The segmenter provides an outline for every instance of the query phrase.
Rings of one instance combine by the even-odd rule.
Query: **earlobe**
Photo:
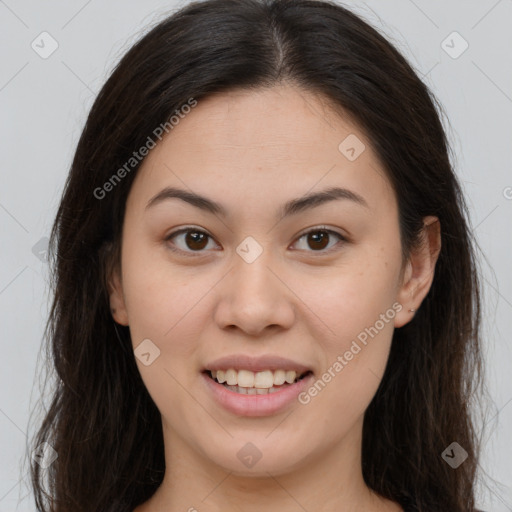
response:
[[[108,286],[110,302],[111,313],[114,319],[117,323],[125,326],[129,325],[127,312],[123,292],[121,280],[118,271],[113,271],[109,280],[108,281]]]
[[[403,276],[403,281],[398,293],[397,299],[404,307],[395,317],[394,327],[401,327],[411,321],[415,313],[420,307],[422,302],[430,290],[433,280],[435,272],[435,268],[441,248],[441,236],[440,223],[438,218],[433,216],[424,217],[424,226],[419,247],[413,248]]]

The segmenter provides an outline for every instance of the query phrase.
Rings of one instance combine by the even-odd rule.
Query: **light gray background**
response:
[[[1,244],[0,287],[1,368],[0,375],[0,511],[35,511],[23,460],[30,412],[40,399],[36,367],[49,302],[48,273],[45,262],[32,249],[48,235],[71,160],[88,111],[113,65],[130,45],[171,10],[187,3],[157,0],[66,1],[0,0],[0,89],[1,133],[0,240]],[[512,127],[512,70],[510,54],[512,47],[512,0],[433,1],[421,0],[344,2],[389,37],[407,57],[442,102],[451,124],[447,128],[456,156],[456,168],[464,186],[471,211],[471,224],[488,261],[482,261],[485,289],[484,334],[488,385],[492,398],[486,424],[479,506],[491,512],[512,511],[512,380],[510,332],[512,328],[512,282],[511,261],[512,179],[511,167]],[[467,50],[455,60],[440,45],[455,30],[470,44]],[[44,60],[30,45],[45,30],[59,43],[56,51]],[[449,44],[460,50],[460,40]]]

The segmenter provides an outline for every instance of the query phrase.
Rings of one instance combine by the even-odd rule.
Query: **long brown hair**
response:
[[[163,479],[165,466],[161,416],[145,387],[136,366],[128,328],[116,325],[110,313],[106,277],[113,264],[119,263],[120,238],[127,195],[140,163],[127,170],[103,198],[97,193],[170,116],[191,98],[199,102],[213,92],[268,87],[287,81],[319,94],[351,116],[367,134],[397,195],[402,249],[406,257],[418,241],[423,217],[434,214],[441,222],[442,247],[431,288],[411,323],[395,330],[386,372],[364,418],[362,455],[363,475],[368,486],[384,497],[405,505],[414,504],[420,512],[466,512],[474,510],[474,491],[480,449],[469,404],[482,382],[482,359],[480,349],[480,286],[475,255],[477,246],[469,229],[468,210],[450,160],[450,149],[441,120],[442,107],[401,54],[381,34],[349,10],[330,0],[206,0],[189,4],[156,25],[126,53],[100,91],[81,134],[50,237],[50,257],[54,298],[45,332],[47,357],[56,372],[50,405],[32,442],[32,450],[46,441],[59,456],[45,469],[33,460],[30,468],[37,510],[57,512],[126,512],[150,498]],[[455,440],[469,455],[455,471],[443,458],[442,452]]]

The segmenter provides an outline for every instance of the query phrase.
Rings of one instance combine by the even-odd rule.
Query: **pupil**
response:
[[[327,232],[325,231],[320,231],[309,234],[309,241],[313,240],[313,244],[317,244],[319,238],[323,239],[324,242],[327,242],[328,236]],[[318,247],[314,247],[314,245],[312,248],[322,249],[326,247],[327,243],[320,244],[322,246]]]
[[[203,237],[203,242],[206,238],[203,233],[197,232],[195,232],[191,231],[193,232],[188,232],[186,236],[186,242],[188,247],[192,249],[200,249],[204,248],[205,244],[204,243],[201,245],[200,241],[199,243],[199,247],[193,245],[197,243],[198,243],[197,238],[198,237]]]

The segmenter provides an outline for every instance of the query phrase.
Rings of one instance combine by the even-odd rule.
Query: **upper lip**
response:
[[[241,354],[235,354],[217,359],[205,365],[203,370],[221,370],[225,371],[229,369],[241,370],[242,369],[257,372],[267,370],[294,370],[300,374],[312,371],[309,367],[296,361],[282,357],[273,355],[265,355],[254,357]]]

